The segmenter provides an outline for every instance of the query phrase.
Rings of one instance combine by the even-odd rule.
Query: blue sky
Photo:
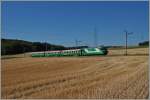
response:
[[[134,34],[129,36],[128,40],[130,45],[135,45],[142,41],[149,39],[149,29],[148,31],[149,25],[148,20],[149,18],[148,13],[149,15],[148,6],[148,1],[126,1],[122,2],[116,1],[117,2],[111,1],[106,1],[108,2],[100,1],[95,2],[89,1],[83,2],[79,1],[73,2],[74,1],[60,2],[55,2],[49,1],[41,2],[43,1],[35,2],[24,2],[15,1],[11,2],[2,2],[2,38],[21,39],[31,41],[48,42],[54,44],[58,44],[68,46],[75,46],[75,39],[82,41],[79,45],[86,45],[93,46],[94,38],[94,28],[96,25],[97,31],[98,45],[125,45],[125,35],[124,30],[128,30],[130,32],[134,32]]]

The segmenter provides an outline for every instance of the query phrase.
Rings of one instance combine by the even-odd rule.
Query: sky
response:
[[[54,44],[62,45],[67,46],[75,46],[75,40],[82,41],[77,44],[82,45],[94,46],[94,37],[95,29],[96,27],[97,41],[97,45],[125,45],[125,29],[129,32],[133,32],[133,34],[128,36],[128,45],[136,45],[142,41],[149,40],[149,12],[148,1],[94,1],[54,1],[13,1],[3,1],[1,6],[2,6],[1,10],[2,24],[2,31],[1,37],[11,39],[18,39],[30,41],[35,42],[46,42]]]

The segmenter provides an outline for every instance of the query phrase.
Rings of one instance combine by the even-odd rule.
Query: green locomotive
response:
[[[108,54],[108,50],[104,47],[100,47],[102,48],[86,48],[78,49],[66,50],[52,51],[38,52],[34,52],[30,55],[33,57],[54,57],[69,56],[87,56],[102,55],[107,55]]]

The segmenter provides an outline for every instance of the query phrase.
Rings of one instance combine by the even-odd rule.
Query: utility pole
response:
[[[143,34],[141,32],[141,42],[143,42]]]
[[[128,35],[133,34],[133,32],[127,33],[129,32],[125,31],[125,50],[126,48],[125,54],[127,56],[128,42]]]
[[[126,50],[125,54],[127,57],[127,33],[128,35],[127,31],[125,31],[126,39],[126,47],[125,45]]]
[[[45,46],[44,52],[44,56],[46,56],[47,46],[46,42],[44,42],[44,48]]]
[[[25,48],[23,45],[23,50],[24,56],[25,58],[25,51],[26,53]]]
[[[94,44],[96,48],[97,46],[97,32],[96,27],[95,25],[94,32]]]
[[[97,37],[98,39],[97,34],[97,30],[95,25],[94,30],[94,46],[97,47]]]
[[[83,41],[78,41],[76,38],[75,42],[76,48],[78,47],[78,43],[82,42]]]
[[[47,43],[45,41],[45,51],[47,51]]]
[[[45,41],[45,51],[44,56],[46,56],[47,47],[47,43]]]
[[[4,55],[6,54],[5,46],[3,46],[3,50],[2,48]],[[1,51],[1,53],[2,53],[2,52]]]
[[[75,42],[76,48],[78,45],[78,41],[76,39]]]

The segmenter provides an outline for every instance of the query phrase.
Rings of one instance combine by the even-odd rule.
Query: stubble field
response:
[[[94,57],[63,57],[59,58],[55,57],[51,58],[36,58],[26,57],[22,58],[2,59],[1,76],[2,98],[52,98],[58,99],[62,98],[77,99],[77,98],[84,99],[98,99],[96,98],[103,99],[110,99],[114,98],[127,99],[137,99],[135,98],[141,99],[148,98],[148,54],[148,48],[141,48],[137,49],[130,49],[128,53],[134,55],[125,56],[121,55],[125,52],[122,50],[110,50],[108,56]]]

